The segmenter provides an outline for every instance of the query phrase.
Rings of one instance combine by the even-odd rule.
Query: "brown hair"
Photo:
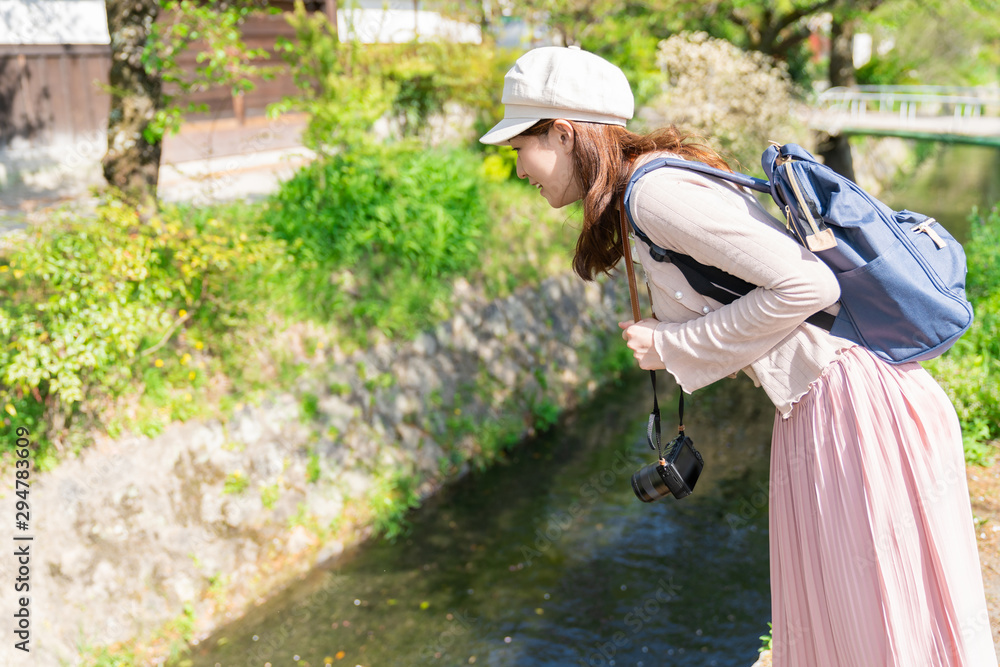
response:
[[[626,186],[634,160],[642,154],[655,151],[666,151],[719,168],[731,171],[723,158],[716,152],[705,145],[689,142],[690,136],[682,134],[674,125],[645,135],[635,134],[618,125],[568,121],[573,126],[576,136],[573,152],[573,161],[583,192],[584,224],[577,242],[573,263],[574,270],[583,280],[592,281],[599,272],[609,274],[623,254],[619,220],[616,205]],[[547,134],[555,120],[541,120],[520,136],[538,136]]]

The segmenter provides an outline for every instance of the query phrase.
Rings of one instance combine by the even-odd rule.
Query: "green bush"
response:
[[[461,44],[442,41],[438,41],[376,46],[371,51],[384,61],[383,70],[385,76],[394,84],[396,93],[389,113],[396,118],[404,135],[415,136],[424,131],[431,116],[444,110],[447,102],[453,102],[487,122],[494,119],[498,98],[497,91],[503,88],[503,75],[513,62],[514,56],[482,44]]]
[[[295,276],[284,276],[286,313],[336,321],[357,332],[370,326],[392,336],[433,324],[442,314],[439,303],[449,292],[451,277],[471,273],[478,263],[488,219],[484,203],[482,163],[474,154],[460,151],[426,151],[398,147],[360,153],[342,154],[312,163],[286,182],[268,203],[264,215],[274,237],[287,243],[297,261]]]
[[[864,65],[856,69],[855,74],[856,81],[860,85],[878,85],[882,86],[895,85],[916,85],[920,83],[914,76],[913,63],[904,61],[897,53],[891,51],[885,55],[876,54]]]
[[[566,223],[567,211],[552,212],[534,190],[508,180],[502,164],[485,163],[480,155],[467,151],[424,151],[399,146],[335,156],[306,167],[263,204],[235,203],[217,207],[169,206],[150,219],[111,197],[89,216],[64,214],[29,230],[0,256],[0,421],[29,427],[36,442],[77,447],[87,444],[87,428],[101,427],[114,437],[128,430],[154,436],[170,421],[224,413],[231,406],[278,386],[290,386],[321,343],[348,351],[369,341],[374,331],[393,340],[408,338],[451,316],[456,280],[466,280],[475,295],[490,299],[568,268],[576,233]],[[282,331],[293,327],[302,339],[297,352],[290,349]],[[303,397],[305,411],[312,408],[309,397]],[[53,464],[52,448],[42,458]]]
[[[974,209],[972,216],[971,239],[966,245],[968,267],[967,294],[975,309],[975,321],[963,337],[944,355],[925,364],[952,399],[962,423],[967,461],[988,464],[996,450],[989,443],[1000,438],[1000,208],[995,207],[984,216]]]
[[[388,110],[397,91],[370,60],[370,52],[355,41],[342,42],[337,37],[323,12],[307,12],[302,0],[296,0],[293,12],[285,12],[283,16],[295,33],[295,40],[280,36],[276,39],[276,51],[289,67],[298,92],[268,107],[268,113],[273,116],[293,110],[308,113],[310,120],[301,138],[306,146],[322,153],[375,143],[369,129]]]
[[[8,417],[56,436],[76,416],[85,397],[91,415],[141,380],[153,386],[177,366],[186,366],[213,335],[240,325],[252,310],[248,296],[240,285],[268,265],[262,260],[285,256],[281,243],[226,225],[214,218],[186,220],[176,210],[143,222],[136,210],[112,198],[99,207],[94,217],[66,215],[34,228],[0,262],[0,373],[0,404]],[[200,322],[201,333],[190,336],[189,351],[167,344],[194,321]],[[192,369],[184,368],[182,383],[190,386]]]
[[[274,115],[293,110],[309,113],[310,120],[302,138],[308,147],[333,155],[343,148],[355,149],[376,144],[375,136],[369,130],[382,117],[393,120],[402,136],[418,136],[423,133],[431,116],[445,110],[446,104],[452,102],[471,112],[479,122],[484,123],[500,115],[497,92],[502,86],[503,74],[513,61],[513,54],[497,50],[489,44],[458,44],[445,41],[417,41],[399,44],[361,44],[355,27],[350,19],[346,29],[336,36],[324,14],[306,11],[303,3],[298,0],[293,12],[285,12],[284,17],[296,35],[294,39],[278,37],[276,49],[288,68],[298,91],[269,107],[269,113]]]

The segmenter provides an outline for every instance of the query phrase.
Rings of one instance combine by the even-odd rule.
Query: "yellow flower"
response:
[[[0,272],[7,272],[9,269],[10,268],[6,265],[2,265],[4,266],[0,266]]]
[[[181,365],[187,365],[191,359],[191,355],[187,353],[185,353],[180,360]]]
[[[203,348],[203,343],[199,341],[195,343],[195,349],[198,350],[202,350]]]
[[[12,416],[16,416],[17,414],[16,410],[13,405],[9,403],[5,405],[5,411]]]
[[[196,377],[196,373],[193,371],[192,370],[189,374],[189,378],[190,380],[194,380]]]
[[[163,360],[159,358],[155,360],[154,365],[155,367],[159,368],[163,367],[164,363]]]
[[[180,309],[178,312],[179,317],[183,318],[184,317],[187,315],[187,311],[184,309]]]

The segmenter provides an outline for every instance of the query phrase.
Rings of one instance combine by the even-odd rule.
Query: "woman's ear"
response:
[[[573,126],[569,121],[562,119],[556,119],[549,130],[549,144],[553,143],[568,153],[572,152],[575,141],[575,130]]]

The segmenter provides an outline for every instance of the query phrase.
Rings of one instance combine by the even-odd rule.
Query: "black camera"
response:
[[[634,493],[642,502],[653,502],[671,493],[676,499],[684,498],[692,492],[704,466],[702,455],[694,448],[691,439],[682,432],[668,444],[666,453],[658,462],[645,466],[632,475],[631,482]]]

